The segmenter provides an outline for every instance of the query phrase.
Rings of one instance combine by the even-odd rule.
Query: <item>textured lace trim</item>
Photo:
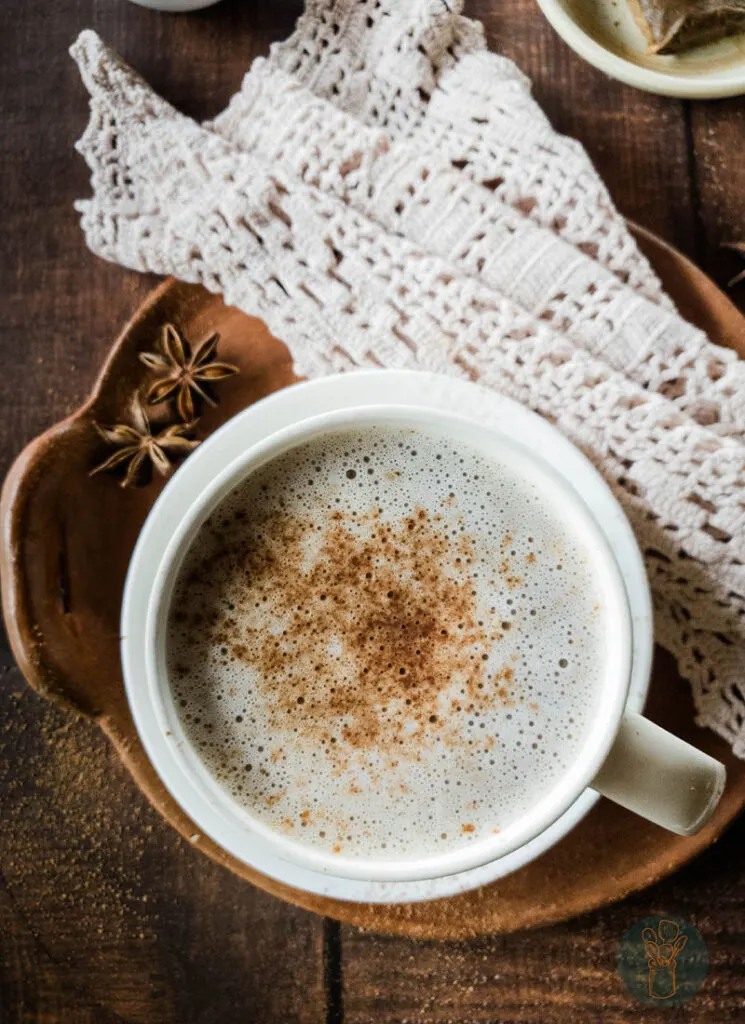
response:
[[[530,81],[508,60],[487,51],[481,24],[461,16],[462,0],[310,0],[291,38],[272,47],[271,61],[319,96],[366,124],[383,128],[392,140],[409,139],[417,149],[441,153],[475,181],[497,182],[496,196],[578,247],[591,246],[596,259],[637,290],[672,308],[647,260],[641,255],[580,143],[556,134],[530,94]]]
[[[578,250],[555,232],[543,228],[496,197],[491,190],[468,179],[435,151],[423,152],[408,142],[392,142],[382,129],[370,129],[307,90],[291,77],[258,59],[245,79],[241,91],[211,127],[245,152],[253,152],[266,163],[281,166],[288,175],[334,195],[425,250],[443,256],[469,276],[476,277],[641,384],[671,398],[692,418],[725,434],[740,435],[745,426],[745,366],[733,352],[713,346],[704,335],[667,308],[636,292],[596,261],[597,245]]]

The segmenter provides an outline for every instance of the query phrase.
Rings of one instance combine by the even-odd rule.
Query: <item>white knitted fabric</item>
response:
[[[210,126],[200,126],[177,112],[87,31],[71,49],[91,95],[91,121],[78,147],[92,170],[93,198],[77,203],[88,244],[100,256],[138,270],[172,274],[223,294],[227,302],[263,318],[292,351],[298,374],[316,376],[364,366],[419,368],[465,376],[517,399],[547,417],[592,459],[623,504],[644,553],[655,599],[657,640],[675,656],[681,674],[691,681],[699,723],[713,728],[745,758],[745,697],[739,686],[745,667],[745,442],[745,365],[679,318],[579,144],[554,134],[514,64],[486,51],[481,28],[442,0],[311,0],[292,37],[255,62],[227,110]]]

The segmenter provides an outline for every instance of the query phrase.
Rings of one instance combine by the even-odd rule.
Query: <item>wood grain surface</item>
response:
[[[374,935],[327,922],[262,894],[198,854],[151,810],[95,727],[43,702],[28,689],[3,646],[0,665],[0,1022],[49,1024],[293,1022],[409,1024],[491,1022],[736,1021],[745,1020],[745,822],[737,823],[715,847],[668,880],[609,909],[540,931],[462,943],[423,943]],[[0,319],[3,472],[24,443],[78,406],[92,384],[110,341],[154,281],[95,260],[83,245],[71,202],[87,192],[86,170],[71,147],[85,124],[86,100],[66,50],[81,27],[93,27],[178,107],[199,118],[214,115],[238,86],[251,58],[288,33],[301,5],[295,0],[226,0],[203,13],[170,18],[118,0],[0,0],[0,87],[3,223]],[[465,11],[484,20],[491,45],[514,58],[533,79],[537,96],[558,129],[584,142],[623,213],[674,243],[724,284],[740,264],[720,243],[745,237],[745,99],[693,104],[646,95],[607,80],[572,54],[545,23],[533,0],[471,0]],[[627,997],[614,969],[619,937],[638,918],[658,912],[684,915],[695,923],[706,939],[712,964],[701,993],[680,1010],[650,1011]]]

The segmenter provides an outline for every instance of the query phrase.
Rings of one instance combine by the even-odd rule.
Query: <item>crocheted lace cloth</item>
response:
[[[361,367],[421,368],[475,379],[533,408],[552,422],[591,458],[626,509],[645,557],[654,597],[657,640],[674,655],[681,675],[692,684],[698,723],[711,727],[745,758],[745,528],[745,364],[681,319],[637,246],[580,144],[555,133],[529,94],[529,83],[512,62],[487,51],[481,25],[460,15],[458,0],[310,0],[293,36],[254,63],[225,113],[204,127],[178,113],[88,31],[71,48],[91,97],[91,120],[78,146],[92,170],[93,197],[77,204],[88,245],[98,255],[137,270],[171,274],[223,294],[227,302],[261,318],[291,348],[297,372],[311,377]]]

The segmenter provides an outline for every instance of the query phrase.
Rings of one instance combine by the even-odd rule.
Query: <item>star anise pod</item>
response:
[[[723,247],[734,251],[745,257],[745,242],[736,242],[732,243],[724,243]],[[732,278],[728,283],[728,287],[732,287],[744,280],[745,280],[745,269]]]
[[[193,422],[176,424],[167,427],[157,434],[153,433],[138,394],[131,403],[129,416],[131,422],[105,426],[94,424],[101,438],[118,449],[101,464],[92,470],[90,476],[128,463],[127,472],[121,483],[122,488],[134,484],[143,465],[149,461],[159,474],[165,476],[172,470],[171,458],[189,453],[199,442],[184,435],[195,426]]]
[[[163,325],[158,352],[141,352],[138,357],[150,369],[164,375],[151,386],[147,394],[148,403],[154,405],[165,400],[175,393],[177,397],[177,407],[179,415],[184,421],[192,421],[195,415],[194,395],[198,396],[213,406],[217,403],[201,385],[205,383],[219,380],[238,372],[238,368],[230,363],[213,360],[220,337],[217,333],[210,336],[193,351],[184,337],[172,322]]]

